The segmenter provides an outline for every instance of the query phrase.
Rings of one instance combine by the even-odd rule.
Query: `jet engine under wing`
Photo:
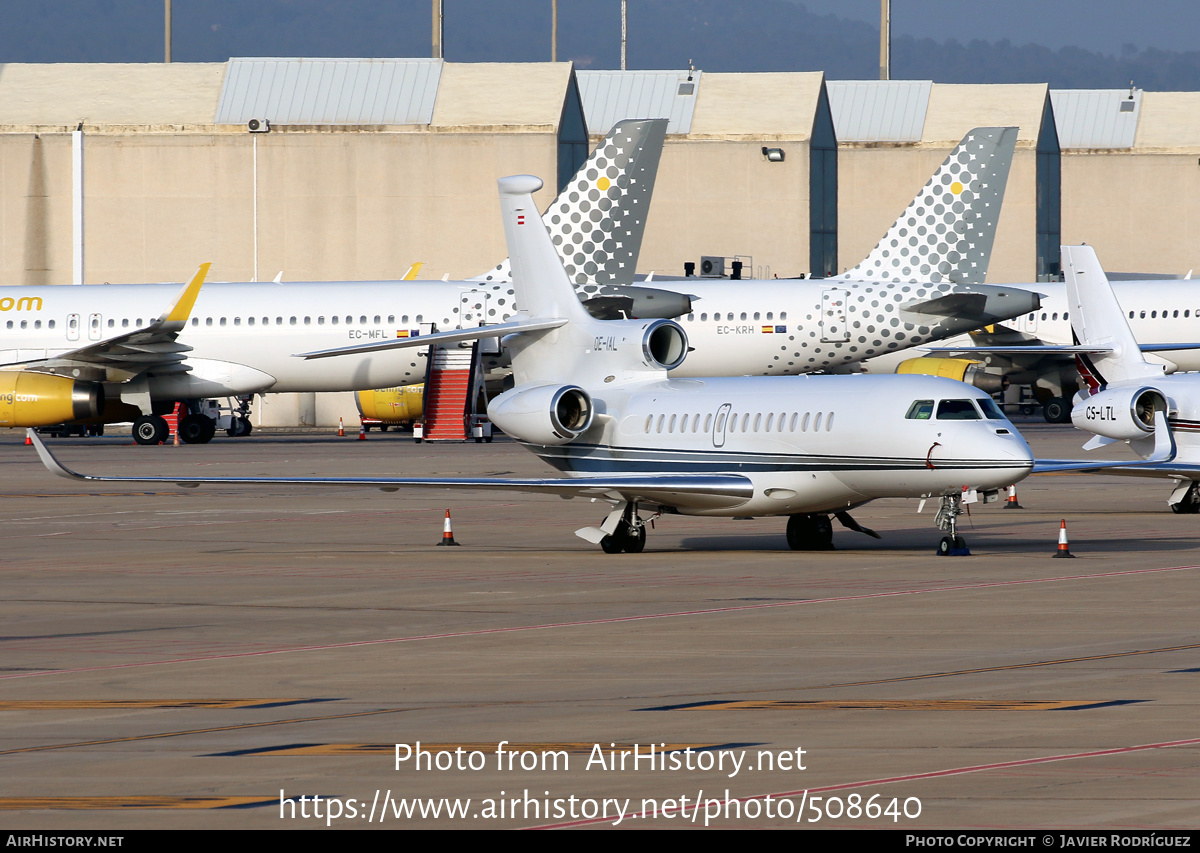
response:
[[[184,328],[211,265],[204,262],[171,306],[157,319],[146,327],[118,335],[48,358],[6,365],[4,370],[20,370],[57,375],[93,382],[126,382],[143,373],[153,372],[159,375],[187,372],[183,354],[191,351],[191,347],[177,342],[177,336]]]
[[[80,474],[60,464],[33,429],[27,433],[46,468],[59,476],[76,481],[118,483],[172,483],[185,487],[197,487],[204,484],[225,485],[273,485],[369,487],[391,492],[404,488],[434,488],[525,492],[572,497],[607,498],[680,507],[711,509],[740,506],[754,495],[752,480],[744,476],[724,474],[558,478],[424,478],[398,477],[142,477],[104,476]]]

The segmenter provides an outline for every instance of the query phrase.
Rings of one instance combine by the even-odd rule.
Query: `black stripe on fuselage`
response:
[[[580,444],[546,447],[525,445],[557,470],[583,473],[648,472],[675,473],[725,472],[730,473],[775,472],[865,471],[925,470],[930,467],[924,457],[877,457],[741,452],[720,449],[683,451],[664,448],[627,447]],[[954,459],[941,461],[935,457],[931,465],[936,469],[1029,468],[1028,464],[1015,460]]]

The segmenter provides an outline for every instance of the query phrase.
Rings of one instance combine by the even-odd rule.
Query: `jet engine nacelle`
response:
[[[495,398],[488,404],[488,417],[507,434],[520,440],[544,446],[565,444],[575,439],[591,426],[594,410],[590,396],[582,388],[572,385],[539,385],[518,387]]]
[[[22,371],[0,371],[0,427],[38,427],[98,417],[104,406],[104,393],[101,385],[54,375]]]
[[[643,337],[642,354],[648,366],[668,370],[676,368],[684,361],[689,349],[686,331],[677,323],[670,320],[658,320],[647,327]]]
[[[360,414],[365,417],[378,420],[386,424],[391,424],[414,420],[422,416],[423,408],[424,383],[422,384],[361,391],[356,393],[356,402]]]
[[[938,376],[964,382],[980,389],[989,394],[997,393],[1006,389],[1010,383],[1006,376],[986,373],[983,363],[971,360],[930,357],[920,357],[903,361],[896,369],[896,374],[914,374]]]
[[[1169,413],[1170,403],[1160,389],[1142,386],[1138,387],[1107,389],[1082,399],[1077,398],[1071,414],[1072,423],[1079,429],[1117,440],[1134,440],[1144,438],[1153,433],[1155,412]]]

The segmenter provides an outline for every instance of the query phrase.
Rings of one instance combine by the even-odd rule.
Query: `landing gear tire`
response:
[[[644,524],[628,530],[624,542],[624,549],[626,553],[634,554],[643,552],[646,542],[646,530]]]
[[[613,534],[603,537],[600,543],[602,550],[608,554],[616,554],[623,551],[632,554],[641,553],[644,549],[647,538],[645,524],[640,524],[635,528],[622,519]]]
[[[156,415],[138,417],[133,423],[132,431],[135,442],[142,445],[155,445],[165,442],[169,434],[169,428],[165,418]]]
[[[215,435],[216,425],[212,419],[202,414],[190,414],[179,420],[178,430],[179,436],[182,442],[190,444],[201,444],[210,442]]]
[[[1192,482],[1183,497],[1179,502],[1170,504],[1171,511],[1176,514],[1195,514],[1200,513],[1200,483],[1196,482]]]
[[[832,539],[832,525],[830,519],[823,515],[817,515],[797,514],[789,517],[786,533],[788,545],[792,550],[805,551],[834,550]]]
[[[1067,423],[1071,421],[1071,405],[1064,397],[1054,397],[1045,403],[1043,410],[1043,417],[1049,423]]]
[[[619,554],[622,550],[622,544],[616,535],[607,535],[601,539],[600,545],[605,554]]]
[[[242,437],[249,436],[252,431],[252,425],[248,418],[243,417],[239,417],[234,420],[229,428],[225,431],[229,437]]]
[[[954,551],[961,552],[967,550],[967,545],[963,536],[945,536],[938,542],[938,556],[951,556]]]

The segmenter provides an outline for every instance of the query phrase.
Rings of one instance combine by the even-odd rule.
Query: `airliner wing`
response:
[[[293,356],[308,360],[345,355],[353,355],[412,347],[425,347],[485,338],[497,337],[520,332],[530,332],[554,329],[567,324],[567,319],[554,318],[542,320],[519,319],[501,323],[445,332],[438,332],[425,335],[296,354]]]
[[[125,382],[143,373],[152,371],[158,374],[188,371],[183,362],[191,347],[177,342],[177,336],[184,328],[211,264],[203,263],[193,278],[181,291],[174,303],[157,319],[148,326],[99,341],[52,357],[7,365],[5,369],[25,370],[91,381]]]
[[[46,468],[56,475],[75,481],[138,484],[152,483],[196,487],[202,485],[268,485],[368,487],[390,492],[405,488],[430,488],[496,491],[513,491],[561,496],[565,498],[582,497],[665,504],[674,507],[707,508],[737,507],[754,495],[753,483],[745,476],[724,474],[558,478],[440,478],[382,477],[131,477],[80,474],[66,467],[56,459],[34,430],[30,429],[27,433]]]

